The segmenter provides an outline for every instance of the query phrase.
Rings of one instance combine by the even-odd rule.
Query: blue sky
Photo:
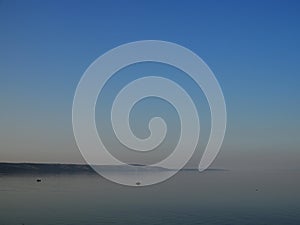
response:
[[[292,168],[297,167],[300,157],[299,149],[300,81],[300,14],[300,4],[296,1],[130,1],[0,1],[0,102],[1,106],[0,117],[1,126],[0,133],[0,161],[79,162],[83,160],[76,146],[72,132],[71,115],[72,101],[76,86],[85,70],[97,57],[114,47],[128,42],[151,39],[163,40],[177,43],[190,49],[200,56],[214,72],[223,90],[226,101],[228,114],[228,128],[222,151],[214,164],[224,167],[239,167],[243,166],[254,167],[270,167],[274,166]],[[196,154],[195,161],[201,156]]]

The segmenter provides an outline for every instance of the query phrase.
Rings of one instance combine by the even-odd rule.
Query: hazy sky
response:
[[[0,1],[0,152],[0,161],[63,162],[80,163],[84,162],[73,137],[71,115],[73,96],[77,85],[86,68],[99,56],[114,47],[129,42],[148,39],[156,39],[174,42],[189,48],[200,56],[214,72],[223,90],[227,106],[228,118],[227,130],[223,146],[214,166],[230,168],[281,168],[288,169],[299,168],[300,152],[300,121],[299,117],[300,113],[300,4],[296,1],[125,1]],[[171,112],[172,108],[157,99],[153,99],[145,107],[141,106],[135,109],[137,129],[143,137],[144,118],[140,114],[147,118],[160,113],[156,109],[164,109]],[[209,130],[209,119],[207,110],[203,109],[204,119],[201,119],[204,143]],[[181,81],[196,97],[199,92],[187,81]],[[177,119],[176,115],[166,117],[172,129]],[[193,166],[201,157],[201,143],[199,149],[192,161]],[[168,139],[170,147],[179,134],[174,131]],[[204,98],[199,98],[203,105],[198,106],[198,111],[207,106]],[[105,126],[105,120],[98,117],[99,126]],[[121,79],[114,84],[116,88],[125,81]],[[109,89],[104,102],[111,98]],[[107,140],[108,145],[113,145],[114,140]],[[106,109],[97,105],[97,110]],[[111,137],[108,130],[106,136]]]

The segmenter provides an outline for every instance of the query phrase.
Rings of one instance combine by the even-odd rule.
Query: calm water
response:
[[[226,224],[230,225],[235,224],[266,224],[277,225],[300,224],[300,173],[296,171],[266,172],[211,171],[200,173],[193,171],[183,171],[164,183],[148,187],[125,187],[109,182],[97,175],[80,174],[76,175],[41,175],[42,183],[36,183],[37,176],[0,176],[0,225],[55,225],[123,224],[167,224]]]

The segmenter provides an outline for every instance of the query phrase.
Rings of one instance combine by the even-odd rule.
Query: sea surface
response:
[[[19,175],[0,175],[0,225],[103,225],[113,224],[118,225],[150,224],[161,225],[177,224],[184,225],[202,224],[219,225],[245,225],[249,224],[258,225],[268,224],[273,225],[300,225],[300,171],[227,171],[217,170],[200,173],[196,171],[182,171],[170,179],[160,184],[146,187],[128,187],[116,184],[106,180],[97,174],[49,174],[39,175],[35,174]],[[41,182],[36,181],[41,178]]]

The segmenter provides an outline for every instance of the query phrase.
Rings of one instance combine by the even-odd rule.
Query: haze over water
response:
[[[0,225],[109,225],[153,224],[160,225],[178,224],[233,225],[300,225],[300,140],[299,136],[300,116],[300,0],[209,1],[72,1],[0,0],[0,162],[67,163],[86,164],[74,140],[72,125],[72,104],[77,84],[90,64],[102,54],[120,45],[130,42],[144,40],[161,40],[176,43],[190,49],[204,60],[214,73],[223,91],[228,117],[226,135],[220,152],[210,168],[225,168],[225,170],[212,170],[201,173],[197,171],[182,171],[163,183],[147,187],[127,187],[113,183],[96,174],[77,172],[60,173],[55,170],[50,173],[35,172],[29,173],[3,173],[5,167],[0,167]],[[98,133],[113,155],[124,162],[149,165],[166,158],[174,149],[180,135],[178,116],[173,106],[157,98],[141,100],[131,111],[130,123],[133,133],[142,139],[149,136],[148,122],[153,117],[160,116],[165,120],[168,130],[165,140],[156,150],[145,153],[131,151],[118,141],[112,129],[110,113],[112,102],[120,89],[135,79],[152,74],[169,78],[184,88],[193,99],[199,113],[201,128],[199,146],[185,168],[197,168],[210,134],[210,112],[204,93],[183,72],[170,66],[146,62],[130,66],[118,71],[104,87],[95,108]],[[119,171],[122,176],[130,174]]]

